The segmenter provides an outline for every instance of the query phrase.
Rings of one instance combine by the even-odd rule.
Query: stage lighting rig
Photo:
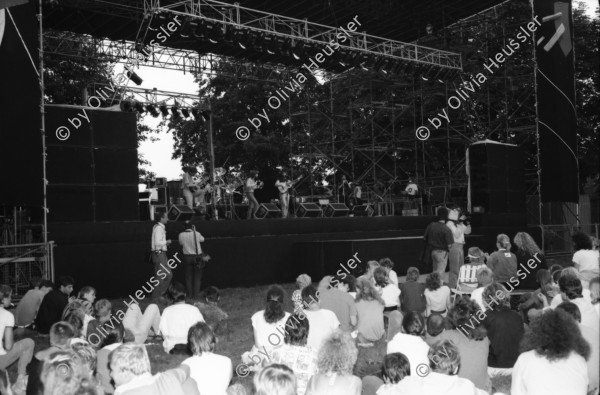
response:
[[[193,116],[195,120],[200,120],[201,116],[201,113],[199,109],[195,108],[194,107],[191,111]]]
[[[150,104],[146,106],[146,110],[155,118],[159,116],[160,114],[157,110],[155,106],[151,104]]]
[[[159,107],[160,110],[163,116],[163,117],[167,117],[169,115],[169,111],[167,105],[163,104],[162,103]]]
[[[188,108],[182,108],[181,111],[182,116],[187,119],[188,118],[190,117],[190,112]]]
[[[133,71],[126,67],[125,68],[127,77],[137,85],[141,85],[143,81],[141,77],[140,77]]]
[[[137,112],[141,114],[143,114],[145,111],[143,104],[137,101],[134,101],[134,107]]]

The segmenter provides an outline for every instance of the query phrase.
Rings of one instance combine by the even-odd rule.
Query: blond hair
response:
[[[146,349],[143,344],[126,343],[120,346],[110,354],[110,369],[121,372],[130,372],[135,376],[139,376],[145,373],[150,373],[151,369],[149,357]]]

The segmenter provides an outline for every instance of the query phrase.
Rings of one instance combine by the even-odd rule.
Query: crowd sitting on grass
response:
[[[247,373],[253,373],[252,389],[231,381],[245,371],[234,368],[231,356],[218,355],[218,338],[228,330],[223,323],[229,316],[218,307],[219,291],[213,287],[205,289],[205,302],[187,303],[185,286],[173,280],[166,294],[171,305],[161,310],[155,302],[142,307],[134,302],[115,312],[109,299],[96,299],[96,288],[89,286],[80,287],[77,297],[70,297],[75,283],[72,277],[61,276],[55,285],[39,278],[37,286],[25,295],[12,314],[10,310],[12,289],[0,284],[0,369],[17,364],[17,379],[12,387],[6,371],[0,370],[0,394],[13,394],[222,395],[343,395],[510,394],[514,395],[555,394],[599,395],[599,315],[600,285],[598,253],[583,233],[574,235],[573,267],[547,266],[538,247],[529,235],[520,231],[513,240],[517,250],[512,254],[510,239],[506,234],[497,235],[497,250],[489,256],[476,247],[469,248],[470,263],[460,267],[456,289],[450,288],[444,274],[434,270],[422,283],[419,269],[410,266],[404,280],[398,277],[391,259],[369,260],[358,278],[344,273],[324,277],[316,288],[307,274],[297,276],[297,289],[291,296],[293,312],[285,312],[286,292],[277,284],[268,288],[263,308],[253,314],[247,326],[253,337],[252,349],[240,356]],[[178,367],[152,375],[146,342],[161,342],[164,355],[184,355]],[[357,362],[360,350],[381,346],[386,356],[373,362],[381,366],[380,374],[358,377]],[[48,335],[49,347],[34,353],[35,342],[27,337],[14,341],[13,327],[25,327]],[[527,273],[529,288],[523,288],[517,267],[534,259],[542,264]],[[469,282],[468,288],[460,288],[462,278]]]

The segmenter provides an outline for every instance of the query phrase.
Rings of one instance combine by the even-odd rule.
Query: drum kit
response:
[[[247,199],[241,190],[241,189],[244,184],[242,173],[231,171],[227,175],[227,170],[221,167],[217,167],[214,172],[214,176],[216,191],[216,204],[225,205],[225,218],[232,218],[236,216],[234,205],[236,200],[239,200],[242,204],[247,203]]]

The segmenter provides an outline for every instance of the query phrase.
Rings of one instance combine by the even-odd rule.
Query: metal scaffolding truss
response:
[[[157,105],[165,104],[169,107],[175,106],[183,108],[197,108],[204,110],[208,110],[208,100],[197,95],[177,92],[159,90],[155,89],[146,89],[133,86],[117,85],[111,86],[121,99],[114,102],[113,104],[126,100],[131,100],[146,105],[150,104]],[[102,96],[101,92],[105,92],[105,88],[109,87],[109,84],[93,83],[88,86],[89,90],[92,95],[98,95]]]
[[[439,71],[449,70],[454,71],[462,71],[461,55],[459,54],[409,43],[391,40],[362,33],[352,34],[342,27],[333,27],[307,21],[269,13],[243,7],[236,3],[232,5],[214,0],[187,0],[167,5],[161,5],[159,0],[154,1],[144,1],[145,15],[166,12],[203,20],[217,25],[223,34],[229,29],[233,29],[244,32],[254,32],[264,34],[272,39],[278,38],[289,39],[292,45],[300,42],[320,45],[324,47],[332,42],[338,42],[340,37],[345,37],[344,43],[339,43],[340,48],[350,53],[369,56],[378,58],[382,61],[381,68],[396,72],[407,63],[431,67]]]

